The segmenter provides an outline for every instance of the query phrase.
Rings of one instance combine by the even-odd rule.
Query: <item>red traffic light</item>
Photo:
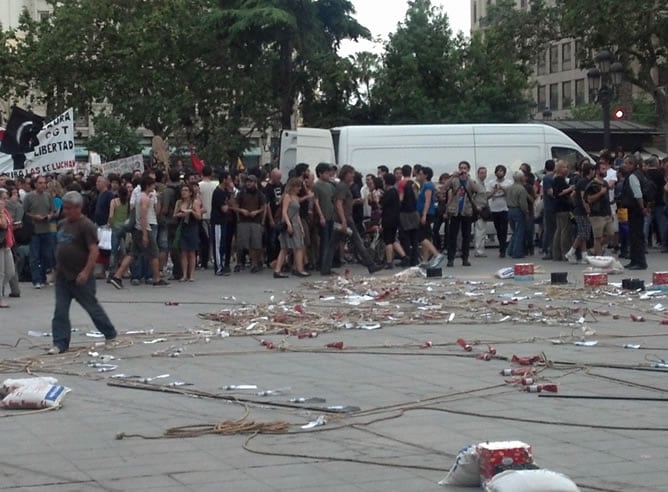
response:
[[[616,120],[620,120],[624,118],[625,114],[624,110],[620,108],[619,108],[614,111],[614,117]]]

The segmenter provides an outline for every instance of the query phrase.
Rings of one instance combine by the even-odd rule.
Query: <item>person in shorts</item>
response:
[[[152,273],[152,286],[165,286],[169,283],[160,278],[159,259],[159,250],[157,242],[157,233],[152,233],[153,228],[157,226],[157,221],[154,202],[152,196],[155,185],[155,179],[149,176],[143,176],[140,182],[141,194],[135,207],[136,221],[135,227],[132,233],[132,249],[130,254],[125,257],[115,274],[109,281],[117,289],[123,289],[122,278],[134,260],[145,255],[149,260]]]
[[[615,232],[613,225],[613,215],[609,197],[610,187],[606,178],[607,169],[599,163],[596,165],[594,178],[589,182],[585,192],[585,199],[590,208],[590,220],[594,242],[593,250],[595,255],[599,256],[603,254],[604,248],[613,237]]]
[[[233,201],[231,208],[238,214],[239,220],[237,226],[237,244],[238,258],[242,257],[242,252],[246,250],[249,251],[252,265],[251,269],[251,273],[259,272],[262,268],[263,242],[263,225],[265,221],[266,205],[266,199],[264,194],[258,190],[258,181],[256,176],[252,175],[247,175],[245,179],[245,187],[237,196]],[[239,271],[240,264],[236,266],[234,271]]]

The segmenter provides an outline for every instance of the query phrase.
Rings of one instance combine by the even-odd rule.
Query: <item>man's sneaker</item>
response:
[[[577,263],[576,256],[575,252],[570,252],[569,250],[564,256],[567,261],[572,264],[573,264]]]
[[[441,254],[438,254],[428,262],[428,268],[436,268],[440,267],[445,259],[445,255]]]
[[[218,276],[222,276],[224,274],[224,270],[223,268],[219,268],[215,271],[215,275]]]
[[[223,270],[223,274],[224,276],[228,276],[231,275],[231,270],[229,266],[225,266]]]
[[[50,348],[47,352],[47,355],[56,355],[65,352],[65,350],[59,347],[54,345],[54,346]]]
[[[153,287],[158,286],[166,286],[170,285],[168,281],[167,283],[164,279],[160,279],[160,280],[156,282],[152,282]]]
[[[109,279],[109,283],[115,287],[117,289],[123,289],[123,284],[121,279],[116,277],[112,277]]]
[[[368,266],[368,270],[369,274],[372,274],[377,272],[383,269],[384,267],[385,266],[375,264]]]
[[[131,279],[131,285],[136,286],[137,286],[141,285],[141,281],[138,279]]]
[[[33,285],[34,289],[37,289],[38,290],[42,288],[42,284],[40,283],[38,283]]]
[[[111,338],[109,338],[105,339],[105,341],[104,345],[106,349],[114,348],[118,347],[121,342],[122,341],[118,339],[117,335],[115,335]]]
[[[234,272],[237,273],[241,272],[241,265],[237,264],[234,268]]]

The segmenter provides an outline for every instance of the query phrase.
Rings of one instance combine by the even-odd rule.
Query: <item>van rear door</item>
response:
[[[335,163],[335,158],[333,142],[331,132],[328,130],[308,128],[299,128],[295,130],[286,130],[282,132],[281,139],[280,168],[283,176],[283,180],[286,180],[290,171],[299,163],[306,163],[310,165],[312,169],[320,162]]]

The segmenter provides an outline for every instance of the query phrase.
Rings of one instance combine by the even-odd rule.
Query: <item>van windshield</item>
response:
[[[561,147],[552,147],[551,151],[552,157],[555,161],[558,160],[564,160],[568,162],[570,169],[574,167],[576,163],[585,158],[580,152],[575,149],[571,148]]]

